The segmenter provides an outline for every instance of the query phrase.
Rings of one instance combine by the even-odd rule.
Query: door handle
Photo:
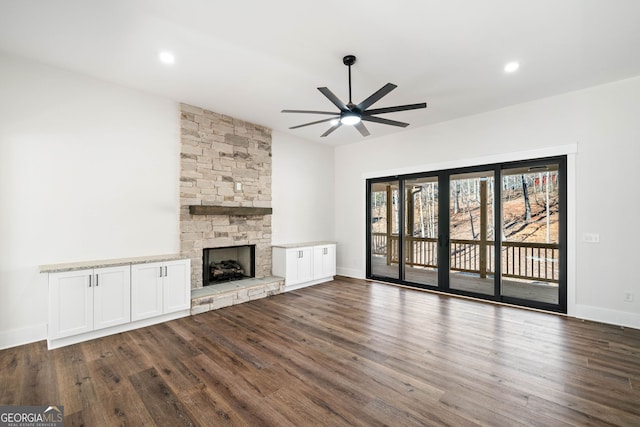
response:
[[[99,286],[99,276],[97,273],[95,276],[96,280],[95,281],[95,285],[96,287]]]
[[[163,277],[163,268],[164,267],[160,266],[160,276],[158,277]]]
[[[169,267],[165,266],[164,269],[164,276],[166,277],[168,276],[168,272],[167,268]]]
[[[92,279],[93,275],[91,273],[89,276],[89,287],[92,287]]]

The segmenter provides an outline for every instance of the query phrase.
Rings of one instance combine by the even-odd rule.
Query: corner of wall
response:
[[[45,323],[19,329],[0,332],[0,350],[18,346],[44,340],[47,338],[47,324]]]

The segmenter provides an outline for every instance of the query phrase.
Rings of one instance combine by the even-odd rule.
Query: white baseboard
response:
[[[339,267],[337,267],[337,274],[343,276],[359,279],[365,279],[365,273],[362,271],[358,269],[354,269]]]
[[[632,328],[636,329],[640,329],[640,314],[630,312],[613,310],[590,306],[576,304],[574,316],[577,318]]]
[[[47,324],[45,323],[29,327],[7,331],[0,332],[0,350],[44,340],[47,338]]]

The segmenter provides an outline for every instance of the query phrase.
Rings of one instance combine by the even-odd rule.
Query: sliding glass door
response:
[[[498,164],[371,180],[367,181],[367,248],[367,277],[413,286],[556,311],[566,312],[566,158],[557,158]]]
[[[404,259],[404,279],[409,282],[433,286],[438,286],[438,245],[439,223],[439,209],[438,176],[409,179],[404,181],[405,194]]]
[[[547,163],[505,168],[502,172],[501,195],[502,228],[501,269],[501,294],[505,297],[554,305],[561,304],[561,266],[563,262],[561,255],[561,236],[563,231],[564,205],[562,201],[561,162],[549,162]]]
[[[369,233],[369,263],[371,275],[385,278],[400,279],[399,264],[399,243],[401,199],[399,180],[384,180],[386,181],[371,183],[369,193],[369,222],[370,226]]]
[[[495,180],[493,171],[479,171],[450,175],[449,182],[450,195],[449,200],[449,288],[466,292],[487,295],[495,296],[494,253],[494,230],[495,216],[493,192]]]

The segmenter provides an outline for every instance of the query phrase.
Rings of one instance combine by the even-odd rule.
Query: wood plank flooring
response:
[[[616,327],[549,314],[359,280],[340,278],[331,282],[182,319],[51,351],[41,342],[0,351],[0,405],[65,405],[65,426],[219,426],[383,426],[480,426],[640,426],[640,330]]]

